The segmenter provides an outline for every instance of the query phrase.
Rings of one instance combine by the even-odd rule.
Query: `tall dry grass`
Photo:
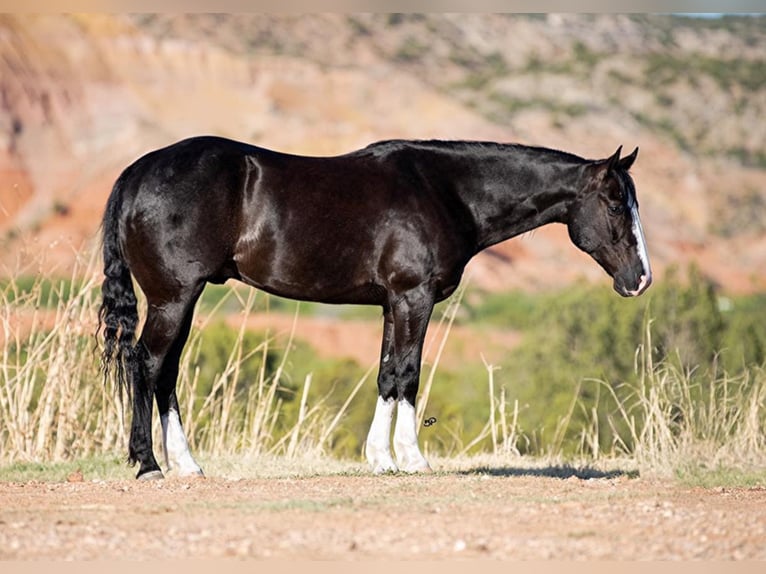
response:
[[[95,335],[102,277],[96,256],[80,260],[68,280],[38,278],[31,287],[11,278],[0,292],[0,465],[20,461],[58,461],[104,454],[125,453],[130,416],[118,401],[113,382],[103,385]],[[241,324],[222,373],[218,373],[200,406],[192,398],[202,394],[198,363],[202,332],[216,311],[196,320],[181,360],[178,390],[181,413],[193,449],[207,455],[247,454],[294,457],[321,454],[329,450],[333,435],[359,390],[373,373],[372,367],[359,379],[340,408],[328,409],[324,397],[311,396],[311,375],[303,382],[298,419],[287,432],[275,432],[283,401],[279,396],[295,325],[275,373],[266,373],[266,356],[274,341],[268,338],[252,349],[244,344],[248,316],[252,313],[258,292],[250,289],[245,298],[233,288],[217,305],[232,297],[239,299]],[[255,380],[244,380],[241,365],[251,357],[260,355],[262,368]],[[156,449],[160,449],[161,430],[156,416],[153,431]]]
[[[646,323],[643,343],[637,347],[635,367],[638,377],[635,383],[621,383],[619,390],[605,381],[583,378],[574,391],[568,411],[560,417],[552,439],[539,455],[548,460],[562,461],[562,442],[576,408],[589,408],[587,423],[576,431],[580,434],[579,461],[629,460],[641,474],[666,477],[702,470],[729,469],[749,470],[766,468],[766,369],[752,366],[734,375],[718,371],[716,365],[702,375],[681,369],[672,359],[655,363],[652,354],[651,320]],[[490,454],[497,456],[519,455],[519,445],[529,446],[531,437],[518,427],[518,401],[509,407],[504,389],[496,399],[494,375],[496,367],[484,361],[487,374],[490,407],[487,422],[480,434],[468,443],[461,454],[465,454],[482,441],[491,440]],[[611,444],[601,444],[597,408],[605,408],[607,404],[585,407],[579,399],[581,385],[597,384],[612,400],[607,420],[615,438]]]
[[[123,411],[111,384],[103,385],[94,337],[100,294],[101,275],[98,258],[85,253],[67,281],[38,279],[30,288],[11,278],[0,291],[0,465],[20,461],[59,461],[105,454],[125,453],[129,414]],[[601,445],[595,406],[589,424],[580,430],[582,458],[593,461],[610,457],[630,457],[644,473],[669,475],[688,465],[764,465],[766,458],[766,372],[752,368],[736,376],[713,372],[707,379],[678,369],[670,362],[654,364],[651,352],[651,323],[647,324],[645,339],[636,354],[637,382],[616,392],[612,386],[597,381],[618,407],[607,417],[618,438],[612,445]],[[210,456],[274,456],[292,458],[330,455],[333,436],[364,385],[369,382],[377,367],[373,365],[354,383],[341,407],[329,408],[327,398],[317,394],[310,373],[299,388],[297,417],[286,430],[279,422],[284,410],[281,395],[291,342],[296,335],[295,321],[276,369],[267,373],[266,356],[276,343],[268,337],[250,349],[244,341],[248,321],[260,292],[231,289],[218,306],[234,298],[239,306],[240,325],[223,370],[214,377],[211,392],[203,392],[198,361],[202,345],[202,333],[218,309],[197,318],[182,358],[178,386],[181,414],[194,451]],[[475,437],[456,437],[456,456],[462,457],[480,450],[501,459],[517,458],[530,445],[531,437],[519,427],[519,406],[498,383],[498,367],[485,361],[489,405],[486,424]],[[443,351],[466,289],[462,287],[441,316],[432,345],[438,345],[433,363],[424,367],[425,379],[416,414],[422,423]],[[542,456],[561,459],[561,442],[578,404],[578,390]],[[261,368],[254,380],[246,380],[242,367],[249,358],[261,356]],[[155,444],[160,445],[159,422],[155,419]],[[594,384],[586,379],[579,384]]]
[[[0,392],[0,462],[18,461],[61,460],[124,447],[124,419],[112,393],[96,382],[100,376],[92,336],[96,329],[96,312],[98,305],[98,277],[94,271],[95,259],[79,259],[69,280],[56,282],[48,290],[40,279],[29,288],[22,288],[16,280],[10,280],[0,292]]]
[[[684,370],[670,359],[655,365],[651,352],[652,344],[651,321],[647,321],[643,342],[636,354],[637,383],[626,386],[628,392],[618,395],[610,385],[603,384],[617,403],[617,411],[608,419],[618,438],[614,448],[635,458],[639,468],[647,473],[669,476],[693,467],[713,468],[728,467],[763,468],[766,464],[766,373],[764,369],[752,366],[735,375],[719,372],[715,365],[703,376],[695,376],[694,370]]]
[[[332,436],[361,388],[368,380],[374,368],[368,369],[355,383],[342,405],[335,410],[326,406],[327,396],[311,396],[311,374],[307,375],[302,386],[297,419],[286,432],[277,432],[277,425],[282,414],[283,400],[280,393],[299,314],[299,305],[296,309],[292,327],[277,367],[273,373],[266,373],[267,356],[274,343],[273,338],[266,338],[254,348],[248,348],[245,342],[248,319],[254,310],[257,297],[264,296],[255,290],[249,289],[244,299],[239,290],[231,289],[204,318],[195,324],[181,359],[178,384],[179,400],[182,404],[183,418],[192,448],[201,452],[217,455],[243,454],[252,456],[265,455],[290,457],[327,454],[330,449]],[[210,392],[203,393],[197,365],[202,343],[202,332],[230,297],[237,298],[240,308],[237,335],[231,348],[223,371],[215,375]],[[251,358],[260,356],[260,367],[256,380],[247,380],[242,373],[242,365]],[[189,397],[205,396],[202,405],[197,407]]]

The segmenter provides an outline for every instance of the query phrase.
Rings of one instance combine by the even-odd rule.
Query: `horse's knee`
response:
[[[419,368],[413,367],[405,368],[402,373],[398,376],[396,381],[397,389],[397,398],[401,401],[403,400],[414,406],[416,402],[416,399],[419,387]]]
[[[397,378],[394,371],[390,369],[386,370],[381,370],[379,374],[377,383],[379,396],[384,400],[394,399],[398,398]]]

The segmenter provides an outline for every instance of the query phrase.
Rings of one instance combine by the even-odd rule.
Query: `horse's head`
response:
[[[638,296],[651,285],[652,278],[647,249],[640,220],[634,185],[628,170],[637,157],[638,148],[625,158],[620,158],[621,147],[609,159],[594,161],[584,166],[582,186],[575,201],[569,211],[568,230],[571,239],[576,246],[590,255],[613,279],[614,289],[622,296]]]

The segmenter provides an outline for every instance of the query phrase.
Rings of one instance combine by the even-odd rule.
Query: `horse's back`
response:
[[[132,188],[137,192],[140,187],[144,193],[198,193],[202,191],[199,186],[223,179],[224,182],[233,178],[242,171],[243,160],[248,153],[261,150],[236,141],[210,136],[200,136],[183,140],[145,154],[126,168],[121,177],[128,188]]]
[[[274,151],[218,137],[204,136],[184,140],[141,157],[124,174],[132,239],[136,259],[148,254],[159,259],[176,274],[185,274],[184,268],[193,268],[195,274],[217,282],[232,277],[283,296],[327,302],[382,302],[382,293],[396,283],[401,290],[435,275],[447,275],[450,286],[470,253],[470,245],[461,238],[459,218],[451,216],[437,186],[428,181],[427,161],[403,143],[384,144],[333,157],[298,156]]]

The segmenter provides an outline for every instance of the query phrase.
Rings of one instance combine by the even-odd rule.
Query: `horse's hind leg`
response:
[[[171,397],[175,398],[175,385],[181,351],[188,335],[193,307],[204,285],[200,283],[192,289],[180,293],[171,300],[160,299],[147,295],[147,318],[138,344],[142,357],[142,367],[134,378],[134,401],[133,420],[129,446],[130,458],[141,465],[136,478],[143,479],[161,478],[162,474],[153,453],[151,430],[152,408],[152,395],[159,391],[158,403],[161,417],[165,415],[164,435],[178,443],[178,434],[183,435],[177,413],[177,400],[174,400],[175,416],[170,413]],[[162,411],[166,405],[168,410]]]
[[[136,477],[141,480],[148,480],[162,478],[162,473],[153,453],[152,445],[151,426],[152,411],[153,405],[149,384],[146,376],[147,370],[148,356],[140,342],[135,346],[138,359],[134,364],[131,374],[131,380],[133,397],[132,422],[129,443],[129,460],[131,464],[138,462],[139,468]]]
[[[203,472],[191,454],[186,436],[181,423],[179,407],[176,392],[176,385],[179,369],[179,363],[183,348],[188,338],[193,316],[194,301],[188,308],[179,332],[177,336],[165,358],[156,387],[155,394],[161,421],[165,460],[168,470],[173,470],[180,476],[204,476]]]

